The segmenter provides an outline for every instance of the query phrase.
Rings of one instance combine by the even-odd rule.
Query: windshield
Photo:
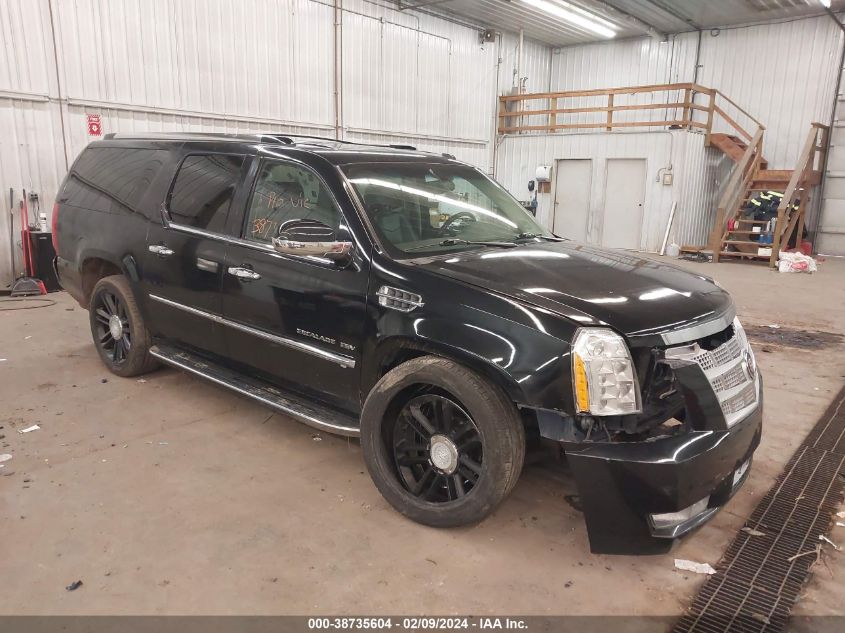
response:
[[[452,252],[487,246],[511,246],[522,241],[554,238],[503,188],[474,168],[455,164],[383,163],[364,165],[347,165],[343,169],[364,205],[366,212],[382,243],[394,257],[409,257]]]

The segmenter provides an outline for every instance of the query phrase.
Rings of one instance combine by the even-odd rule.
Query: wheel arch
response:
[[[362,392],[365,399],[379,379],[392,369],[414,358],[431,355],[448,359],[463,365],[487,378],[498,387],[517,405],[526,404],[526,395],[514,378],[501,368],[482,357],[467,350],[428,341],[421,341],[405,336],[394,336],[379,342],[372,354],[372,360],[366,367],[362,376]]]
[[[130,254],[120,260],[110,253],[96,250],[90,250],[81,254],[79,271],[82,296],[80,303],[86,308],[90,301],[92,292],[98,281],[112,275],[122,275],[128,278],[130,285],[134,286],[137,282],[138,278],[137,266],[134,258]]]

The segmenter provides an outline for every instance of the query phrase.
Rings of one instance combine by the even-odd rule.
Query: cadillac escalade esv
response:
[[[763,384],[730,296],[710,279],[628,253],[602,250],[556,237],[538,223],[498,183],[449,155],[421,152],[407,146],[368,146],[326,139],[277,135],[183,135],[109,136],[83,150],[62,185],[53,214],[57,273],[64,288],[89,311],[93,341],[105,365],[118,376],[136,376],[165,363],[213,381],[323,431],[360,437],[364,458],[375,485],[396,509],[416,522],[443,527],[477,522],[489,515],[514,487],[522,469],[527,441],[553,441],[571,466],[594,552],[657,552],[714,515],[744,482],[761,433]]]

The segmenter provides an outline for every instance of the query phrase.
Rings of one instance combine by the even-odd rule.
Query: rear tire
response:
[[[408,361],[390,371],[375,385],[365,402],[361,418],[361,443],[367,467],[377,488],[393,507],[416,522],[436,527],[449,527],[475,523],[489,516],[511,491],[520,476],[525,454],[525,437],[523,423],[515,406],[502,390],[475,372],[451,360],[427,355]]]
[[[127,279],[120,274],[102,278],[93,289],[89,305],[89,321],[94,343],[102,361],[111,372],[122,377],[130,377],[150,372],[158,366],[156,359],[149,354],[151,339]]]

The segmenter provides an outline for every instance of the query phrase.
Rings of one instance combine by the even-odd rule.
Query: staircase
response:
[[[738,136],[722,133],[712,133],[710,136],[710,145],[720,150],[736,163],[739,163],[748,148],[748,144]],[[761,159],[761,169],[767,169],[768,163],[765,159]]]
[[[824,151],[828,141],[828,127],[818,123],[813,123],[795,169],[791,170],[768,170],[768,163],[762,154],[763,127],[759,126],[753,138],[740,128],[743,137],[719,133],[710,134],[709,144],[721,151],[736,164],[718,207],[716,223],[710,237],[714,263],[723,258],[735,258],[741,261],[764,260],[773,267],[777,265],[778,253],[786,248],[792,234],[802,235],[810,190],[820,182],[823,169]],[[767,221],[751,219],[744,211],[751,200],[769,191],[782,194],[770,243],[763,237]],[[750,240],[752,235],[760,235],[759,241]]]

